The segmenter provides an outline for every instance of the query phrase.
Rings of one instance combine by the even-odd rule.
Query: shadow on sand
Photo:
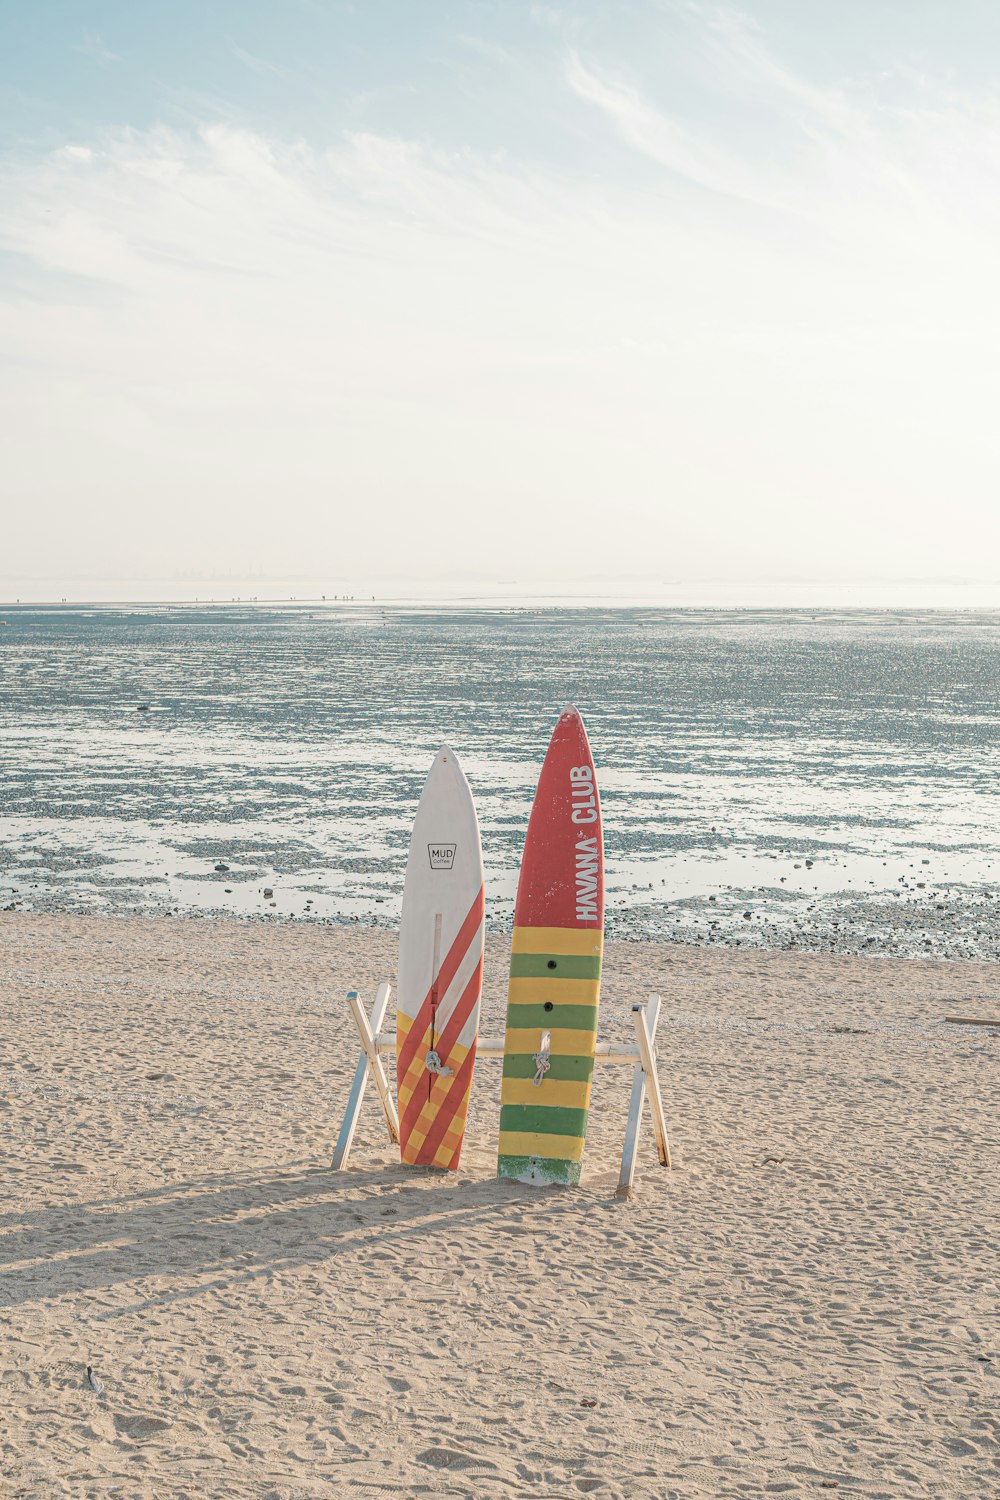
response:
[[[553,1217],[586,1211],[578,1195],[493,1181],[444,1180],[440,1173],[418,1172],[396,1165],[337,1173],[328,1168],[294,1168],[284,1171],[221,1173],[155,1187],[128,1197],[95,1200],[8,1214],[0,1222],[0,1308],[162,1277],[185,1285],[155,1289],[142,1303],[147,1306],[273,1276],[284,1269],[329,1263],[339,1256],[389,1249],[415,1237],[493,1222],[498,1234],[526,1232],[540,1213],[546,1216],[546,1232],[551,1234]]]

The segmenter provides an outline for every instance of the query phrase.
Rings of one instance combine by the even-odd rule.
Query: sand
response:
[[[394,970],[394,940],[373,929],[7,913],[0,917],[0,1334],[0,1496],[504,1496],[711,1497],[820,1494],[963,1497],[1000,1495],[997,1095],[1000,1032],[944,1025],[945,1014],[1000,1016],[995,965],[618,944],[608,950],[601,1032],[627,1038],[630,1002],[657,988],[665,1001],[659,1049],[675,1170],[659,1169],[646,1125],[633,1203],[613,1199],[630,1074],[618,1068],[599,1073],[582,1188],[544,1191],[494,1181],[500,1064],[482,1060],[462,1171],[449,1177],[401,1169],[371,1094],[349,1170],[334,1175],[329,1163],[357,1050],[342,995],[353,983],[367,995]],[[500,1029],[506,954],[502,939],[489,945],[485,1029]]]

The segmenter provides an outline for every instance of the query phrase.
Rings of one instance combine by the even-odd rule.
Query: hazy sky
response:
[[[1000,5],[990,0],[758,0],[738,8],[695,0],[423,0],[171,0],[43,0],[0,7],[0,579],[269,574],[590,586],[596,580],[1000,577],[1000,303]]]

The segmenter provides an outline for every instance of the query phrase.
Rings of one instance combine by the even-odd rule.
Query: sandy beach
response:
[[[1000,1031],[945,1024],[945,1015],[1000,1017],[995,965],[611,943],[606,958],[601,1034],[626,1039],[631,1002],[661,993],[660,1065],[675,1169],[660,1170],[645,1126],[634,1202],[614,1201],[630,1070],[599,1071],[581,1189],[540,1191],[494,1181],[500,1065],[481,1061],[462,1171],[451,1177],[401,1169],[371,1098],[348,1171],[335,1175],[329,1163],[358,1049],[343,994],[394,976],[395,937],[370,928],[8,913],[0,917],[0,1103],[2,1110],[2,1496],[279,1497],[411,1495],[721,1497],[834,1493],[874,1497],[985,1497],[1000,1494],[996,1087]],[[505,992],[506,944],[489,941],[483,1031],[500,1030]]]

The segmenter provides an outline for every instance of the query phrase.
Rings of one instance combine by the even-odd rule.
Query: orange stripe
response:
[[[443,996],[447,991],[459,967],[482,920],[484,912],[484,887],[481,885],[437,975],[433,977],[427,994],[415,1019],[420,1020],[427,1008],[431,1006],[431,998],[436,988],[438,996]],[[402,1050],[397,1059],[397,1078],[410,1063],[417,1043],[409,1044],[413,1031],[413,1027],[402,1045]]]
[[[429,1102],[434,1075],[427,1071],[424,1058],[418,1055],[413,1060],[402,1082],[397,1081],[397,1095],[401,1105],[400,1120],[400,1129],[404,1139],[408,1136],[424,1106]],[[425,1050],[430,1050],[431,1035],[429,1028],[425,1028],[424,1035]]]
[[[437,1044],[437,1050],[443,1062],[447,1063],[450,1049],[464,1027],[480,995],[482,983],[483,961],[481,957],[479,962],[443,1031]]]
[[[456,1138],[450,1132],[436,1154],[436,1163],[447,1170],[456,1170],[459,1166],[462,1148],[464,1141],[464,1121],[463,1128]]]
[[[413,1019],[405,1036],[401,1040],[397,1028],[397,1093],[401,1089],[423,1038],[429,1034],[433,1019],[433,1009],[430,991]]]
[[[432,1103],[435,1083],[440,1083],[442,1087],[446,1084],[447,1080],[436,1079],[433,1075],[428,1075],[430,1082],[430,1087],[427,1094],[422,1097],[418,1094],[414,1096],[419,1106],[416,1111],[415,1118],[411,1118],[409,1129],[410,1140],[419,1139],[421,1146],[426,1136],[434,1117],[436,1104]]]
[[[447,1090],[435,1088],[431,1100],[425,1103],[410,1133],[409,1141],[414,1152],[410,1159],[422,1164],[431,1164],[434,1160],[436,1149],[440,1140],[451,1127],[454,1120],[470,1093],[471,1073],[470,1058],[474,1061],[472,1048],[454,1078],[449,1080],[437,1079],[438,1084],[448,1085]],[[419,1143],[413,1148],[412,1142]]]
[[[400,1118],[400,1134],[408,1136],[414,1130],[429,1129],[439,1109],[445,1108],[454,1079],[432,1074],[422,1064],[421,1071],[429,1082],[425,1091],[419,1078]]]
[[[407,1067],[397,1069],[397,1083],[400,1090],[413,1088],[415,1080],[423,1074],[425,1064],[424,1060],[426,1051],[431,1047],[431,1028],[429,1023],[419,1031],[416,1037],[412,1056]]]
[[[411,1160],[404,1152],[410,1132],[417,1128],[424,1107],[432,1107],[429,1123],[442,1103],[442,1090],[432,1087],[436,1076],[440,1085],[447,1085],[451,1080],[425,1072],[425,1063],[421,1053],[434,1045],[433,1028],[435,1007],[430,1001],[436,989],[439,996],[446,994],[476,935],[484,914],[484,889],[481,885],[417,1016],[399,1045],[397,1056],[397,1096],[401,1105],[400,1129],[403,1160]],[[468,985],[458,1003],[460,1008],[469,992]],[[427,1078],[426,1093],[422,1085],[422,1076]],[[481,973],[482,960],[476,968],[476,976]]]
[[[397,1097],[400,1102],[400,1124],[401,1134],[407,1134],[418,1125],[422,1113],[429,1111],[428,1124],[432,1121],[434,1114],[454,1079],[430,1073],[427,1069],[424,1057],[418,1056],[414,1061],[401,1088],[397,1085]],[[431,1044],[430,1032],[425,1034],[428,1051]]]
[[[432,1160],[442,1140],[455,1117],[467,1103],[471,1090],[471,1083],[476,1047],[474,1042],[462,1064],[452,1080],[447,1098],[441,1101],[436,1118],[429,1129],[422,1153],[422,1159]]]

